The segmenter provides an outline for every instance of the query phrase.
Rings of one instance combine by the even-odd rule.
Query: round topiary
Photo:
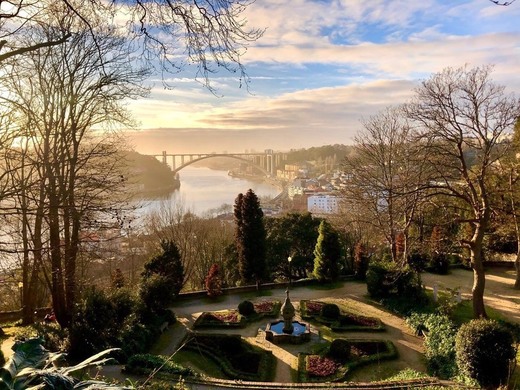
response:
[[[465,324],[461,326],[456,336],[456,360],[460,371],[464,374],[474,379],[484,388],[492,387],[494,388],[507,383],[507,379],[509,375],[510,363],[515,356],[515,350],[513,346],[513,338],[512,333],[494,320],[477,319]]]
[[[335,304],[326,304],[322,306],[320,313],[321,316],[327,319],[335,320],[336,319],[340,316],[340,311],[339,307]]]
[[[331,344],[329,348],[329,354],[332,358],[344,361],[348,359],[350,355],[351,348],[351,344],[347,340],[343,339],[334,339]]]
[[[238,310],[241,315],[248,316],[254,314],[255,312],[254,304],[250,301],[246,300],[239,303],[238,308]]]

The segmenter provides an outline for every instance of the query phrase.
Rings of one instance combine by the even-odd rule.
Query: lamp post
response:
[[[287,260],[288,260],[289,266],[289,288],[293,287],[292,286],[292,281],[291,264],[292,258],[290,255]]]
[[[19,307],[23,308],[23,282],[19,282],[18,285],[19,290],[20,294],[20,302],[21,306]]]

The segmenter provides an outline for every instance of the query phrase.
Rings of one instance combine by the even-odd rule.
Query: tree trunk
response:
[[[520,242],[518,245],[517,253],[515,261],[516,277],[514,287],[516,289],[520,289]]]
[[[475,318],[487,318],[484,302],[485,281],[485,272],[483,262],[482,249],[483,251],[482,244],[485,228],[480,223],[476,228],[470,246],[470,256],[474,277],[472,290],[473,312]]]

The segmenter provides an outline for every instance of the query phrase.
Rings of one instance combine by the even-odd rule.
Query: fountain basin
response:
[[[273,322],[267,324],[265,332],[265,336],[266,340],[271,342],[275,344],[289,343],[294,344],[300,344],[304,342],[309,341],[311,337],[310,326],[309,324],[303,323],[296,321],[292,321],[293,329],[291,333],[287,333],[283,332],[285,324],[284,320],[281,320]]]

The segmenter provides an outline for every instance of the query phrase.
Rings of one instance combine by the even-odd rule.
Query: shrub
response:
[[[0,349],[0,366],[3,366],[5,363],[5,357],[2,351]]]
[[[329,355],[333,358],[341,361],[345,361],[349,358],[351,350],[351,344],[347,340],[343,339],[334,339],[331,344],[329,348]]]
[[[513,346],[513,338],[511,332],[495,321],[483,319],[478,319],[462,325],[456,337],[456,358],[457,364],[461,372],[474,379],[483,387],[491,387],[495,388],[506,383],[510,372],[510,363],[515,357],[516,352]]]
[[[392,262],[376,262],[369,265],[367,273],[367,289],[371,298],[382,299],[394,296],[401,297],[422,297],[424,294],[418,275],[408,267],[401,267]]]
[[[324,304],[321,309],[320,311],[320,315],[325,318],[328,319],[334,320],[338,319],[340,315],[340,311],[339,307],[335,304]]]
[[[409,265],[414,271],[419,272],[423,271],[426,267],[429,261],[429,258],[427,254],[419,252],[420,251],[413,251],[408,257],[407,261]]]
[[[191,369],[181,366],[170,361],[165,356],[146,354],[137,354],[132,356],[131,356],[125,366],[125,372],[139,374],[146,374],[154,370],[160,369],[160,372],[178,375],[187,376],[195,375]]]
[[[366,275],[368,268],[369,262],[369,258],[363,245],[360,241],[355,245],[354,252],[354,262],[353,266],[354,270],[354,274],[357,279],[364,280],[366,279]]]
[[[428,335],[424,343],[426,360],[429,373],[442,378],[451,378],[457,374],[457,367],[455,361],[455,338],[457,330],[456,325],[447,316],[436,314],[414,314],[406,320],[409,326],[418,333],[419,331],[426,332]]]
[[[213,264],[210,269],[205,279],[205,285],[207,292],[210,297],[214,297],[222,295],[222,283],[220,271],[220,268],[217,264]]]
[[[443,253],[433,253],[427,267],[428,271],[438,274],[444,275],[449,273],[449,259],[447,255]]]
[[[246,301],[242,301],[238,306],[238,310],[241,315],[248,316],[255,314],[255,310],[254,305],[251,301],[245,300]]]

